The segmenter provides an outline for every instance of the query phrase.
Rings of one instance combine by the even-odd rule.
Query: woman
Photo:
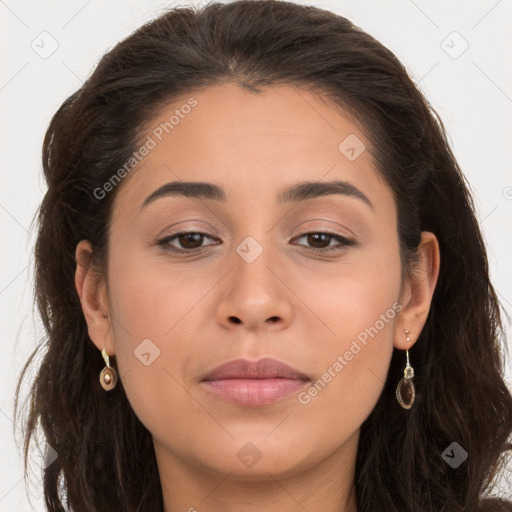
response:
[[[26,450],[38,420],[56,456],[43,470],[47,511],[260,511],[459,511],[512,510],[510,503],[484,497],[511,448],[512,398],[502,378],[500,305],[491,284],[484,245],[464,178],[448,145],[442,124],[392,53],[346,19],[324,10],[278,1],[237,1],[198,9],[177,8],[148,23],[107,53],[85,84],[62,105],[52,120],[44,142],[43,163],[48,189],[40,209],[36,259],[36,294],[49,342],[34,385],[25,441]]]

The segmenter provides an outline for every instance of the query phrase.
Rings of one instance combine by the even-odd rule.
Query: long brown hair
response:
[[[466,182],[447,142],[443,124],[395,56],[387,48],[344,18],[326,10],[280,1],[255,0],[170,10],[142,27],[107,53],[81,88],[65,100],[52,119],[44,140],[42,162],[48,188],[38,212],[38,234],[35,250],[35,295],[46,335],[24,366],[16,392],[15,418],[21,383],[37,352],[45,351],[31,388],[29,412],[25,424],[25,466],[31,441],[40,422],[46,441],[59,455],[42,473],[47,511],[127,511],[163,511],[162,492],[151,435],[134,414],[121,383],[107,394],[97,380],[104,363],[89,336],[74,282],[76,245],[82,238],[92,241],[95,266],[105,269],[112,202],[122,183],[100,200],[93,194],[133,155],[144,127],[161,106],[185,92],[223,82],[233,82],[258,94],[260,87],[283,83],[321,91],[360,121],[371,143],[378,169],[394,193],[398,211],[398,229],[404,270],[413,261],[422,231],[432,231],[440,242],[441,270],[426,325],[410,352],[415,369],[416,401],[409,412],[400,408],[393,393],[403,370],[403,352],[394,351],[384,389],[373,412],[362,425],[354,480],[359,511],[415,512],[512,510],[506,501],[483,499],[511,450],[512,398],[503,378],[504,339],[498,299],[490,281],[486,252]],[[445,462],[441,453],[455,441],[469,454],[467,460],[455,469]]]

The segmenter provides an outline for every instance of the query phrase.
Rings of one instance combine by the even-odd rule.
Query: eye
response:
[[[213,238],[206,233],[190,231],[178,231],[158,241],[157,243],[163,250],[171,252],[182,253],[190,253],[203,248],[202,243],[205,237],[211,239]],[[177,247],[170,244],[176,240],[182,247]]]
[[[191,253],[206,247],[202,245],[204,238],[213,239],[210,235],[201,232],[187,231],[178,231],[158,241],[157,244],[165,251],[180,253]],[[336,251],[342,250],[346,247],[356,245],[355,241],[344,236],[329,232],[310,232],[295,238],[294,240],[305,238],[313,245],[311,249],[316,252],[321,252]],[[331,246],[330,244],[333,240],[338,242],[338,245]],[[179,243],[181,247],[177,247],[171,244],[173,242]]]
[[[319,252],[338,251],[342,250],[348,246],[352,246],[356,244],[354,240],[344,237],[344,236],[329,232],[309,232],[311,233],[306,233],[296,238],[295,240],[303,238],[307,238],[308,243],[311,243],[313,251]],[[338,241],[339,245],[330,246],[330,244],[333,240]]]

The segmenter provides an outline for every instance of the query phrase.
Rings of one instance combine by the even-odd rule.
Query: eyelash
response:
[[[200,251],[205,247],[201,247],[193,249],[179,249],[169,245],[171,241],[178,238],[183,235],[192,234],[197,234],[205,236],[211,239],[214,238],[205,233],[194,231],[188,231],[184,230],[182,231],[178,231],[158,241],[157,240],[157,245],[161,247],[164,251],[168,252],[184,254],[191,254]],[[313,235],[315,234],[324,235],[336,240],[341,243],[341,245],[332,247],[322,248],[309,248],[314,252],[319,253],[323,253],[342,250],[350,246],[356,245],[356,241],[337,234],[325,231],[314,231],[305,233],[295,238],[302,238],[308,235]]]

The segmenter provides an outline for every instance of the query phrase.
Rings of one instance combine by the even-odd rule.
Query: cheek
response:
[[[184,424],[172,421],[176,414],[181,417],[204,417],[204,411],[188,394],[189,383],[185,380],[196,371],[198,357],[204,357],[204,318],[214,319],[214,313],[203,311],[207,301],[201,302],[219,279],[218,274],[176,271],[163,258],[160,264],[148,265],[144,258],[132,253],[110,272],[109,280],[117,369],[131,406],[140,420],[152,433],[159,432],[167,433],[171,438],[180,439]]]
[[[331,270],[318,272],[318,267],[299,281],[300,287],[297,293],[306,298],[305,304],[316,313],[321,322],[325,341],[322,345],[333,350],[342,350],[348,342],[376,324],[383,337],[388,337],[390,327],[400,308],[399,302],[401,286],[401,266],[398,248],[395,252],[393,245],[382,244],[379,250],[357,250],[350,254],[339,264],[330,266]],[[380,315],[385,315],[389,309],[388,315],[382,320]]]
[[[317,371],[310,386],[298,394],[297,399],[299,405],[293,418],[298,422],[303,422],[308,432],[320,432],[323,439],[312,440],[312,452],[318,450],[325,455],[351,436],[371,414],[384,387],[393,350],[394,327],[402,305],[395,301],[396,295],[388,290],[380,289],[379,293],[364,291],[358,286],[353,289],[347,288],[348,298],[338,299],[337,314],[330,317],[331,325],[338,335],[326,337],[316,340],[314,355]],[[295,442],[299,443],[301,433],[297,432],[298,436]],[[278,433],[286,436],[285,431]]]
[[[134,252],[123,258],[123,265],[112,270],[109,279],[113,308],[116,315],[116,321],[113,326],[118,338],[117,344],[122,344],[124,350],[133,349],[146,338],[153,340],[157,345],[172,345],[173,340],[182,338],[183,331],[187,328],[187,315],[194,314],[193,310],[218,279],[217,274],[213,275],[194,271],[192,266],[171,264],[163,256],[157,260],[141,251],[138,253]]]
[[[320,426],[325,420],[327,410],[330,417],[329,429],[336,433],[336,429],[357,428],[370,414],[384,386],[393,350],[393,339],[397,320],[402,307],[399,301],[401,285],[401,267],[398,250],[394,251],[392,246],[383,245],[381,251],[363,252],[346,266],[338,266],[332,276],[327,276],[314,296],[315,306],[321,313],[323,324],[329,329],[322,329],[323,335],[316,340],[314,356],[318,370],[313,386],[297,398],[309,411],[306,415]]]

